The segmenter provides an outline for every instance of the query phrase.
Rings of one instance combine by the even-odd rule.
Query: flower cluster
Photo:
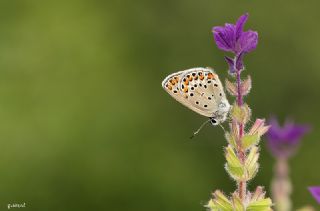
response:
[[[288,160],[294,153],[297,149],[303,137],[311,128],[307,125],[301,125],[295,124],[291,121],[286,122],[282,128],[276,119],[272,118],[269,122],[271,126],[267,134],[267,144],[268,148],[271,153],[275,158],[274,175],[271,183],[272,197],[275,204],[276,210],[283,211],[292,210],[292,202],[290,196],[292,192],[292,184],[290,178],[290,168]]]
[[[237,21],[235,25],[233,24],[226,23],[225,26],[221,26],[213,27],[213,33],[215,41],[219,49],[229,52],[233,52],[235,54],[235,58],[233,59],[229,57],[225,57],[228,64],[230,73],[234,73],[243,69],[243,58],[244,54],[248,53],[256,49],[258,42],[258,32],[250,30],[248,31],[243,31],[244,24],[245,24],[248,18],[248,14],[243,14]]]
[[[225,58],[229,67],[229,73],[236,78],[234,83],[226,79],[226,87],[230,95],[236,97],[236,100],[232,107],[230,114],[232,120],[230,124],[230,132],[225,133],[228,145],[225,149],[225,156],[227,161],[225,165],[226,170],[232,179],[236,180],[237,186],[237,190],[229,197],[225,196],[219,189],[213,193],[213,197],[206,206],[212,211],[219,210],[271,210],[272,203],[270,198],[266,198],[262,187],[258,186],[254,192],[247,191],[247,182],[255,177],[258,171],[259,146],[258,146],[261,136],[267,132],[269,128],[265,123],[265,119],[257,119],[249,130],[245,130],[246,126],[250,119],[251,115],[251,110],[247,104],[243,102],[243,97],[249,94],[251,87],[251,78],[249,75],[245,80],[241,80],[241,73],[244,69],[243,60],[244,55],[252,51],[256,48],[258,41],[258,33],[251,30],[247,31],[243,31],[244,25],[248,18],[248,14],[244,14],[238,20],[236,24],[226,24],[223,26],[213,27],[213,34],[218,48],[225,51],[234,53],[234,58],[226,57]]]
[[[280,126],[278,122],[274,117],[270,122],[271,127],[267,135],[267,145],[270,151],[275,158],[279,158],[286,159],[292,156],[298,147],[301,141],[303,136],[308,132],[310,131],[310,126],[306,125],[302,125],[294,124],[293,122],[289,121],[286,122],[283,127]]]

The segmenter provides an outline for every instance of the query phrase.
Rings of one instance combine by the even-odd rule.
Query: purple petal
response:
[[[240,71],[243,69],[244,65],[243,64],[243,60],[244,52],[241,52],[238,56],[237,54],[236,61],[236,69]]]
[[[272,118],[269,122],[269,123],[271,126],[268,132],[268,139],[269,141],[281,139],[282,133],[281,129],[279,125],[279,124],[275,118]]]
[[[236,50],[238,53],[243,52],[247,53],[255,49],[257,45],[258,41],[258,33],[254,31],[248,30],[250,31],[244,32],[242,33],[240,38],[239,39],[237,43]]]
[[[312,195],[320,205],[320,186],[312,186],[314,187],[310,187],[308,188]]]
[[[213,33],[215,41],[219,49],[226,51],[234,51],[235,47],[235,41],[236,43],[235,36],[235,26],[232,24],[225,24],[225,27],[221,27],[221,26],[213,28]]]
[[[270,130],[269,128],[267,139],[268,137],[268,146],[273,155],[277,157],[288,157],[292,155],[296,150],[304,134],[305,135],[310,129],[310,127],[305,125],[298,125],[291,122],[286,122],[284,126],[280,127],[277,121],[273,118],[270,122],[271,126]]]
[[[289,124],[285,129],[285,133],[283,135],[285,140],[289,140],[289,142],[293,143],[297,143],[306,133],[310,131],[310,127],[306,125],[299,125]]]
[[[248,13],[245,14],[240,17],[239,18],[236,23],[236,39],[237,41],[240,37],[243,31],[244,25],[246,22],[248,18]]]
[[[235,73],[234,62],[232,58],[225,56],[225,59],[229,67],[229,73],[231,74]]]

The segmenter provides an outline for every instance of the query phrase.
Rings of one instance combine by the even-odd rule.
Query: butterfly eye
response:
[[[213,125],[217,125],[217,121],[213,118],[210,118],[211,124]]]

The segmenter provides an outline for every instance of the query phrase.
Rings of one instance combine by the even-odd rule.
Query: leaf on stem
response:
[[[246,211],[271,211],[272,202],[270,198],[265,198],[267,199],[261,199],[257,201],[251,202],[249,203],[247,208]]]
[[[259,155],[258,151],[258,147],[254,146],[255,147],[252,147],[249,153],[245,162],[245,166],[247,175],[246,174],[247,178],[245,179],[249,180],[253,178],[256,174],[258,171],[259,165],[257,161],[258,161]]]
[[[228,80],[227,78],[225,84],[226,84],[226,88],[230,95],[235,96],[237,96],[238,95],[236,85]]]
[[[234,210],[239,211],[245,211],[244,205],[243,204],[237,193],[234,193],[232,197],[232,201]]]
[[[214,198],[213,200],[215,205],[217,208],[217,210],[219,210],[232,211],[233,210],[232,205],[232,204],[228,198],[219,190],[216,190],[213,194]]]
[[[250,130],[248,134],[252,135],[257,134],[261,137],[263,135],[269,130],[270,126],[266,125],[265,124],[265,119],[256,119],[255,123],[253,125]]]
[[[237,181],[238,181],[244,178],[244,167],[231,146],[232,145],[228,145],[228,146],[226,149],[226,158],[227,162],[225,167],[230,176]]]
[[[208,211],[219,211],[218,207],[216,206],[213,200],[214,199],[210,199],[207,205],[204,206],[210,210]]]
[[[250,201],[257,201],[263,199],[265,196],[265,191],[264,191],[262,186],[258,186],[255,191],[253,195],[252,196]]]
[[[257,134],[249,135],[251,134],[246,134],[242,139],[242,147],[246,150],[252,147],[253,146],[258,144],[260,140],[260,136]]]
[[[251,114],[251,111],[248,105],[246,104],[245,104],[241,106],[236,105],[238,104],[234,104],[231,111],[231,116],[239,123],[245,124],[250,118]]]
[[[235,149],[237,148],[237,145],[235,137],[231,134],[227,132],[226,132],[225,136],[229,144]]]
[[[247,80],[246,78],[241,84],[241,92],[243,96],[244,94],[244,96],[248,94],[249,94],[250,90],[251,90],[252,84],[251,78],[248,74]]]

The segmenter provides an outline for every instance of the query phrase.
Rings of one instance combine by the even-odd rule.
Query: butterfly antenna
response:
[[[189,138],[191,139],[195,137],[205,125],[209,122],[210,122],[210,119],[208,119],[208,120],[201,124],[201,125],[198,130],[194,132],[192,136]]]
[[[222,124],[219,124],[219,125],[223,130],[225,134],[226,132]]]

